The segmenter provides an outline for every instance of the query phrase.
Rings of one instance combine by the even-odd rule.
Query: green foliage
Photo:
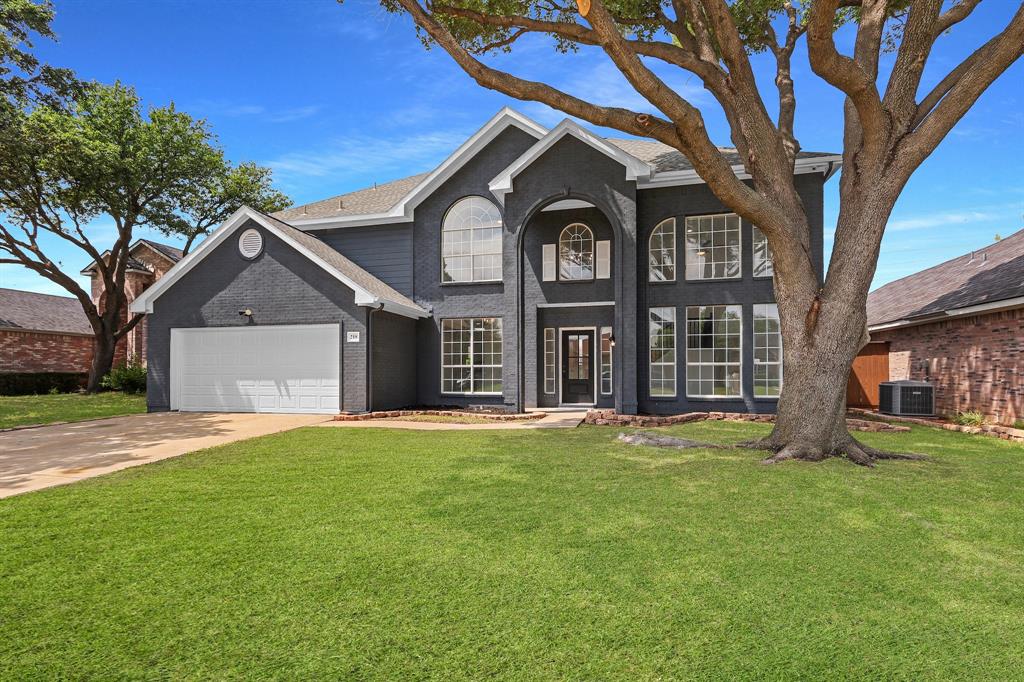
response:
[[[54,15],[52,4],[47,0],[36,2],[29,0],[0,0],[0,109],[5,115],[12,108],[16,108],[34,100],[46,101],[53,105],[75,90],[77,83],[71,71],[42,64],[31,51],[34,36],[52,40],[56,38],[51,26]]]
[[[972,426],[976,427],[984,425],[987,421],[985,415],[979,411],[962,411],[964,412],[959,412],[954,416],[952,421],[956,424],[964,426]]]
[[[126,363],[113,367],[108,375],[103,377],[101,384],[105,389],[120,391],[127,393],[141,393],[146,390],[147,370],[137,357],[129,357]]]
[[[13,396],[46,394],[54,391],[65,393],[76,391],[84,387],[87,377],[86,373],[70,372],[0,372],[0,396]]]
[[[20,426],[47,424],[58,422],[71,422],[140,413],[146,412],[146,398],[140,395],[111,392],[92,394],[59,392],[54,394],[52,390],[46,395],[8,397],[0,395],[0,430]]]
[[[764,467],[757,451],[728,449],[680,451],[618,444],[616,428],[435,432],[312,427],[242,442],[0,501],[0,678],[12,680],[143,678],[199,679],[516,680],[1007,680],[1021,678],[1024,514],[1021,447],[1001,440],[921,427],[899,434],[858,434],[874,447],[928,453],[930,462],[886,462],[869,471],[842,461]],[[666,428],[668,434],[709,442],[737,442],[767,434],[768,425],[711,422]],[[217,433],[217,419],[193,419],[188,434]],[[156,438],[175,432],[169,423]]]

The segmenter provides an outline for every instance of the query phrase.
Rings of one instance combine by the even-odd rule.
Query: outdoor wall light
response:
[[[252,310],[250,308],[246,308],[244,309],[239,311],[238,315],[247,317],[252,318],[253,314]]]

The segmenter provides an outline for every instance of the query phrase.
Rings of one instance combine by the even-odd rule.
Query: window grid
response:
[[[753,277],[772,277],[774,273],[773,264],[773,255],[767,239],[763,232],[755,226],[752,229],[753,272]]]
[[[474,394],[500,394],[502,390],[502,327],[500,318],[458,318],[442,320],[441,334],[442,346],[441,368],[443,393]]]
[[[594,276],[594,239],[593,234],[589,227],[581,223],[574,223],[565,227],[562,231],[559,238],[559,280],[592,280]]]
[[[551,328],[544,328],[544,393],[553,395],[556,391],[556,338],[555,329]]]
[[[612,385],[613,372],[612,361],[613,343],[612,328],[608,327],[602,327],[601,332],[600,360],[601,366],[601,393],[604,395],[611,395],[613,390]]]
[[[686,308],[687,324],[687,365],[687,397],[741,397],[741,387],[742,307],[737,305],[718,305],[714,306],[690,306]]]
[[[673,217],[658,224],[651,233],[649,248],[649,282],[676,281],[676,222]]]
[[[502,280],[502,220],[497,208],[485,198],[472,196],[462,199],[452,206],[445,216],[442,226],[442,282],[474,282],[497,281]]]
[[[783,381],[782,362],[782,337],[777,304],[754,304],[753,309],[754,347],[754,397],[774,398],[780,395]]]
[[[675,322],[676,312],[674,307],[657,307],[649,309],[649,393],[651,397],[674,397],[676,393],[676,339]]]
[[[740,218],[734,214],[699,216],[686,218],[685,259],[686,280],[732,279],[741,277],[741,261]]]

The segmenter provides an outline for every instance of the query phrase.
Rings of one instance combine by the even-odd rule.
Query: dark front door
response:
[[[561,403],[594,404],[594,374],[593,367],[594,345],[594,331],[573,331],[567,330],[562,332],[562,390]]]

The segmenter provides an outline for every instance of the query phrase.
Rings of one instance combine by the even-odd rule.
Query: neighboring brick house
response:
[[[79,301],[72,297],[49,295],[10,289],[0,289],[0,372],[34,373],[39,372],[88,372],[93,354],[93,331]],[[181,250],[141,238],[132,245],[126,278],[126,291],[129,304],[182,258]],[[118,346],[114,364],[124,362],[128,356],[136,356],[145,361],[146,320],[142,320]],[[102,291],[102,283],[91,265],[81,272],[91,276],[91,296],[97,302]]]
[[[0,288],[0,372],[23,373],[52,372],[87,372],[90,364],[93,350],[93,333],[89,322],[77,298]]]
[[[178,248],[144,239],[139,239],[130,247],[127,267],[125,288],[128,304],[161,277],[182,258],[182,251]],[[114,365],[125,362],[128,357],[138,357],[144,364],[146,356],[146,320],[144,319],[129,332],[116,351]],[[91,277],[91,294],[94,301],[99,301],[103,286],[101,278],[96,274],[94,265],[90,264],[81,273]],[[128,311],[126,304],[122,318],[127,321]],[[109,252],[102,255],[107,256]]]
[[[930,381],[935,385],[936,411],[942,416],[964,411],[980,411],[994,421],[1009,424],[1024,417],[1024,229],[991,245],[888,284],[871,293],[868,299],[868,322],[872,343],[887,343],[890,380],[910,379]]]

